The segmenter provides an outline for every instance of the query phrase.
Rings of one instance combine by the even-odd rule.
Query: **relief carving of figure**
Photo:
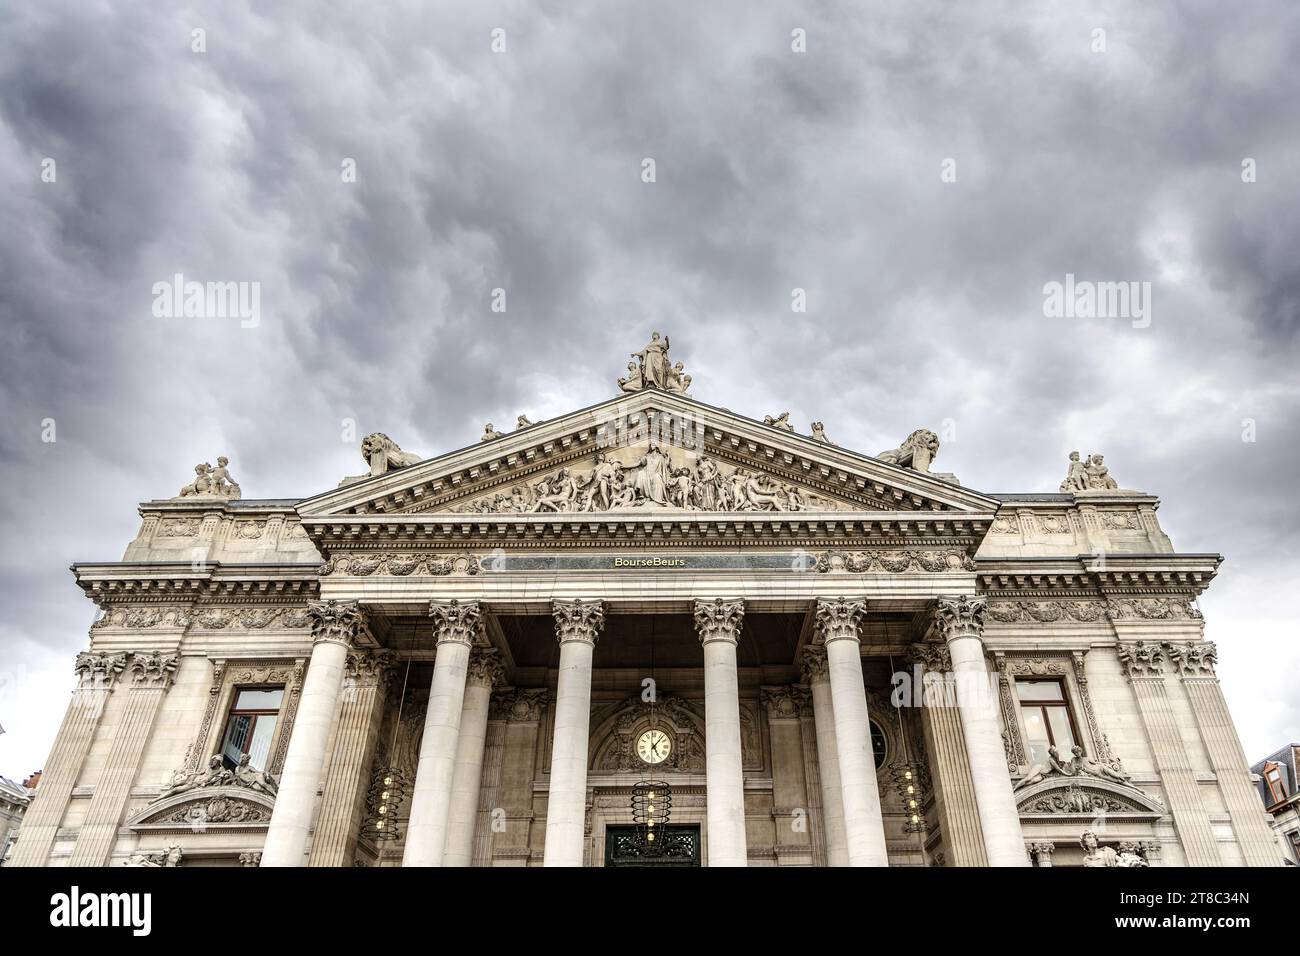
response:
[[[905,467],[909,467],[919,472],[929,472],[931,464],[937,456],[940,446],[939,438],[934,432],[922,428],[912,432],[899,448],[888,450],[880,453],[876,456],[880,461]]]
[[[670,478],[668,457],[658,446],[650,445],[644,457],[631,467],[638,470],[634,482],[634,489],[638,496],[650,502],[661,505],[668,505],[668,487]]]

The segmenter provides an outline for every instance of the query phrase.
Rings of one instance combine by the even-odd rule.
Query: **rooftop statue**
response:
[[[361,447],[362,456],[370,465],[370,474],[346,477],[339,483],[342,486],[382,475],[390,470],[408,467],[424,459],[419,454],[404,452],[393,440],[383,433],[371,433],[363,439]]]
[[[625,392],[636,392],[648,387],[685,394],[691,385],[691,376],[685,373],[683,362],[671,363],[668,356],[669,338],[656,331],[651,335],[651,340],[642,350],[630,354],[635,361],[628,364],[628,375],[618,379],[619,387]]]
[[[242,493],[239,485],[232,480],[228,468],[228,458],[221,456],[215,469],[210,463],[202,463],[195,466],[196,477],[193,482],[181,489],[177,497],[204,497],[231,500],[239,499]]]
[[[764,424],[778,428],[787,431],[794,431],[793,425],[789,421],[790,411],[783,411],[777,417],[769,416],[764,416]]]
[[[1059,491],[1065,493],[1120,490],[1117,482],[1110,476],[1108,467],[1104,463],[1104,456],[1097,454],[1090,454],[1086,461],[1080,461],[1080,452],[1074,451],[1070,454],[1067,476],[1060,486]]]
[[[504,437],[502,433],[495,430],[492,422],[485,423],[484,434],[480,436],[480,442],[488,441]]]
[[[919,472],[928,473],[940,447],[939,436],[923,427],[912,432],[899,448],[889,450],[879,453],[876,457],[883,462],[913,469]]]
[[[816,441],[828,444],[834,444],[826,435],[823,422],[811,422],[811,437]]]

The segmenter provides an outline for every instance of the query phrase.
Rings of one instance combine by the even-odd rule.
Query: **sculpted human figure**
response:
[[[766,476],[758,475],[749,475],[745,483],[745,491],[748,501],[758,510],[770,511],[775,510],[784,510],[785,495],[779,487],[772,487],[770,480]]]
[[[383,433],[375,432],[364,436],[361,445],[361,454],[370,466],[369,474],[345,477],[339,484],[342,486],[385,474],[390,470],[408,467],[422,460],[421,455],[403,451],[393,440]]]
[[[1073,748],[1073,759],[1071,763],[1078,771],[1088,775],[1110,780],[1119,783],[1130,783],[1128,778],[1114,769],[1087,756],[1082,746],[1076,744]]]
[[[824,443],[833,444],[825,434],[824,425],[822,422],[811,422],[811,437],[815,440]]]
[[[643,389],[645,384],[643,376],[640,368],[636,362],[632,362],[627,365],[628,372],[628,376],[618,378],[618,384],[624,392],[634,392]]]
[[[670,476],[668,459],[664,452],[656,445],[651,445],[643,458],[632,467],[638,470],[635,478],[634,485],[637,497],[656,504],[665,505],[669,504],[667,495]]]
[[[1088,476],[1086,467],[1080,460],[1080,455],[1079,451],[1072,451],[1070,455],[1067,475],[1061,484],[1059,489],[1061,493],[1067,493],[1088,490]]]
[[[170,782],[160,793],[158,799],[160,799],[191,790],[201,786],[208,773],[204,767],[191,771],[180,770],[173,772]]]
[[[689,469],[684,467],[671,470],[670,487],[670,499],[675,506],[685,509],[693,509],[692,494],[693,496],[694,479]]]
[[[530,427],[534,424],[528,418],[527,414],[521,414],[517,416],[516,428],[519,429]]]
[[[1126,851],[1116,852],[1113,848],[1101,846],[1095,833],[1090,830],[1081,834],[1080,845],[1085,851],[1083,867],[1115,867],[1128,868],[1147,867],[1146,861],[1135,854]]]
[[[577,486],[575,480],[567,469],[563,469],[548,483],[545,479],[537,485],[538,499],[532,509],[533,513],[548,510],[556,512],[573,510],[572,506],[577,497]]]
[[[667,355],[669,344],[668,336],[661,339],[659,331],[653,331],[650,342],[640,351],[630,354],[640,363],[640,371],[643,384],[650,385],[667,390],[669,383],[669,365]]]
[[[668,369],[668,380],[667,389],[674,392],[684,394],[689,388],[691,380],[691,376],[684,373],[684,364],[680,361]]]
[[[764,416],[764,423],[768,425],[788,431],[794,431],[793,425],[789,421],[790,412],[784,411],[775,417],[769,416]]]
[[[899,448],[882,452],[876,456],[880,461],[905,467],[921,472],[929,472],[930,465],[937,456],[940,444],[937,434],[925,429],[918,429],[909,435]]]
[[[749,474],[743,469],[737,468],[730,477],[729,483],[731,494],[731,509],[737,511],[752,510],[747,493]]]
[[[1104,456],[1097,454],[1091,454],[1086,465],[1088,490],[1118,490],[1118,484],[1110,477],[1108,467],[1103,464]]]
[[[485,423],[484,435],[480,436],[480,441],[488,441],[504,437],[502,433],[495,431],[492,422]]]
[[[277,783],[273,775],[257,770],[250,765],[250,754],[244,753],[240,758],[238,765],[234,773],[236,782],[255,791],[264,793],[271,796],[275,796],[277,788]]]
[[[195,466],[196,480],[182,488],[178,497],[185,497],[199,495],[205,495],[210,493],[212,467],[210,463],[200,463]]]
[[[596,464],[592,474],[592,481],[594,485],[592,495],[595,502],[603,504],[604,510],[608,510],[612,504],[614,489],[622,469],[621,463],[603,453],[598,453],[596,460]]]
[[[717,465],[709,457],[701,456],[697,465],[697,480],[695,488],[696,503],[702,510],[709,511],[718,510],[718,489],[717,484],[719,476]]]
[[[218,459],[217,468],[211,471],[209,478],[210,485],[212,492],[231,499],[238,499],[241,495],[241,490],[239,486],[230,476],[228,468],[229,461],[227,457],[221,455]]]

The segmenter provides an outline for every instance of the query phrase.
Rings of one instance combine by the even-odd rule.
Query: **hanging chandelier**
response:
[[[671,789],[665,780],[643,779],[633,785],[631,791],[631,810],[639,849],[645,855],[656,855],[663,852],[665,845],[665,828],[671,814],[672,800]],[[650,646],[651,654],[651,671],[649,705],[649,728],[642,736],[647,742],[646,752],[640,757],[649,767],[666,758],[668,752],[660,750],[660,741],[667,742],[667,737],[659,727],[656,713],[657,685],[654,678],[655,664],[655,629],[652,617]]]
[[[378,841],[393,841],[400,837],[398,813],[407,794],[408,784],[406,774],[396,764],[396,750],[405,695],[412,662],[408,659],[397,708],[392,738],[389,748],[389,758],[394,764],[377,767],[373,773],[367,797],[367,817],[364,829],[367,835]]]

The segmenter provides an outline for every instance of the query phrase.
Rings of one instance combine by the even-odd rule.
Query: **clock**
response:
[[[644,763],[652,765],[658,764],[666,760],[671,751],[672,745],[670,736],[667,732],[657,729],[651,729],[642,733],[637,740],[636,751],[639,757]]]

